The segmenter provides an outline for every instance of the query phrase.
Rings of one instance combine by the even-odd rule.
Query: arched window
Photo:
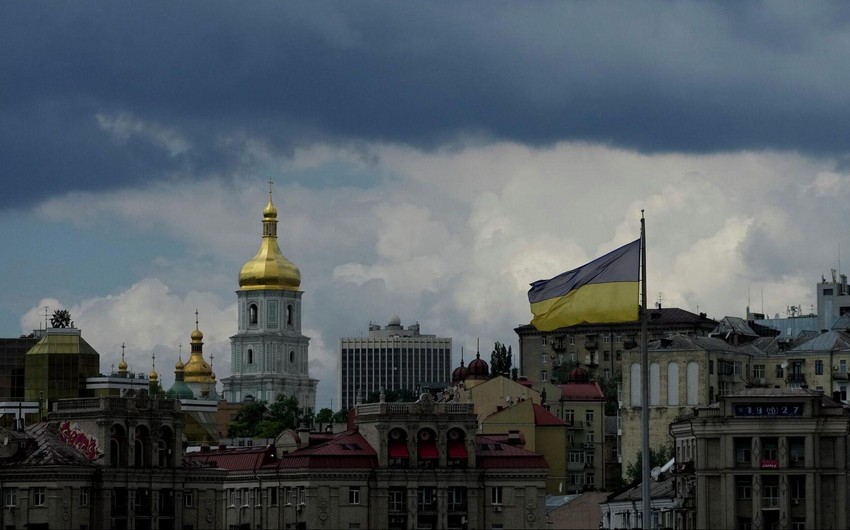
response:
[[[290,358],[290,363],[294,363],[295,361],[295,353],[294,351],[290,351],[289,360]]]
[[[632,363],[630,370],[630,386],[631,390],[630,394],[631,400],[631,406],[641,406],[641,367],[640,363]]]
[[[466,439],[464,431],[455,427],[449,431],[447,435],[447,445],[446,449],[447,459],[447,467],[462,468],[466,468],[468,464],[468,452],[466,446]]]
[[[400,428],[395,428],[390,431],[388,435],[388,466],[394,468],[407,468],[409,465],[409,452],[407,442],[407,432]]]
[[[687,405],[694,405],[698,404],[698,396],[699,392],[698,385],[698,381],[699,367],[697,362],[691,361],[686,365],[686,379]]]
[[[420,468],[432,469],[438,467],[439,459],[439,452],[437,446],[436,435],[434,431],[425,427],[419,431],[417,437],[417,444],[418,466]]]
[[[668,405],[677,406],[679,405],[679,383],[678,362],[669,362],[667,370],[667,397]]]
[[[660,405],[660,367],[658,363],[651,363],[649,369],[649,374],[650,406],[656,406]]]
[[[253,325],[257,325],[258,321],[258,309],[256,304],[251,304],[249,307],[249,324]]]
[[[127,441],[126,431],[122,425],[114,424],[110,429],[110,465],[116,467],[128,466],[128,455],[129,447]]]
[[[291,304],[286,305],[286,324],[288,325],[292,325],[293,323],[293,308]]]
[[[253,350],[249,348],[247,351],[247,363],[249,364],[253,364],[254,361],[253,356]]]
[[[145,425],[140,425],[135,428],[134,445],[134,463],[135,467],[146,467],[150,466],[151,460],[151,443],[149,429]]]

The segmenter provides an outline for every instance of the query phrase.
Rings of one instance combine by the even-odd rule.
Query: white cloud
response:
[[[454,337],[456,348],[472,346],[479,337],[487,354],[494,340],[515,343],[514,326],[530,321],[526,295],[530,281],[553,276],[638,237],[640,209],[646,210],[650,302],[660,293],[666,304],[719,317],[744,314],[748,288],[763,292],[769,314],[791,304],[807,307],[814,298],[814,282],[833,259],[832,242],[843,239],[840,202],[835,198],[848,178],[818,161],[781,153],[742,153],[708,156],[668,154],[646,155],[594,145],[563,143],[539,150],[507,143],[430,153],[386,145],[359,146],[355,149],[318,146],[300,149],[292,159],[266,145],[241,142],[249,160],[277,168],[275,200],[279,210],[279,235],[284,254],[301,268],[305,312],[304,333],[311,337],[311,375],[321,378],[319,405],[335,395],[336,345],[341,336],[364,333],[370,320],[381,322],[396,313],[406,322],[419,321],[424,332]],[[164,182],[139,190],[81,194],[49,200],[38,211],[50,220],[72,220],[80,238],[105,223],[121,226],[128,234],[156,234],[185,246],[185,255],[156,258],[152,264],[132,264],[144,273],[133,286],[79,300],[70,307],[76,321],[113,362],[123,340],[139,354],[138,364],[147,368],[151,350],[173,351],[179,341],[186,343],[196,305],[221,378],[230,359],[228,337],[235,332],[234,293],[239,266],[255,252],[260,240],[260,212],[265,203],[265,180],[247,169],[229,180],[214,178]],[[288,182],[288,175],[333,170],[338,167],[374,172],[382,178],[349,186],[306,187]],[[25,317],[25,328],[39,324],[41,301]]]
[[[100,113],[95,115],[98,125],[104,130],[112,134],[115,139],[125,141],[133,137],[140,137],[166,150],[172,158],[192,149],[191,142],[174,130],[163,125],[146,122],[128,112],[119,112],[110,114]]]

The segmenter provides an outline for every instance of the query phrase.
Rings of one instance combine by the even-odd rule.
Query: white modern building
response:
[[[270,190],[268,204],[263,212],[263,230],[261,248],[242,268],[239,276],[237,333],[231,337],[231,376],[223,379],[225,400],[232,403],[253,399],[272,402],[281,394],[297,397],[300,405],[315,410],[317,380],[310,378],[308,370],[308,338],[301,333],[301,304],[303,292],[299,290],[301,278],[299,269],[282,254],[277,241],[277,210],[273,203]]]
[[[337,400],[342,410],[347,410],[356,404],[357,396],[367,397],[369,393],[384,390],[406,390],[415,391],[424,382],[450,382],[452,339],[420,334],[419,324],[414,324],[405,329],[398,316],[393,316],[385,328],[370,323],[368,337],[346,337],[340,340],[338,363],[338,393]]]

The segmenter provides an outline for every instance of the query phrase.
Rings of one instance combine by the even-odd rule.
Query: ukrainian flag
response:
[[[638,321],[638,304],[640,264],[640,238],[578,268],[563,273],[549,280],[539,280],[531,284],[528,296],[533,316],[531,323],[538,331],[547,331],[583,323],[608,323]]]

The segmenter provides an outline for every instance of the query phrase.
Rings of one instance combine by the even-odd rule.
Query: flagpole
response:
[[[649,427],[649,392],[648,339],[647,281],[646,262],[646,244],[644,210],[641,209],[641,297],[640,316],[641,338],[641,384],[642,444],[641,448],[642,460],[642,528],[647,529],[652,529],[650,487],[650,466]]]

